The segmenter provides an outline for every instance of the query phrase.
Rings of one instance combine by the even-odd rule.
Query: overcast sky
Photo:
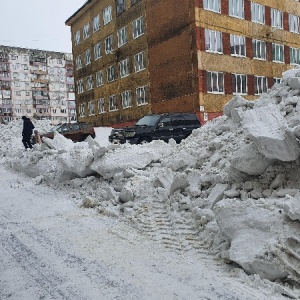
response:
[[[65,25],[65,21],[84,4],[87,0],[0,0],[1,15],[0,20],[0,45],[30,48],[71,53],[72,52],[70,27]]]

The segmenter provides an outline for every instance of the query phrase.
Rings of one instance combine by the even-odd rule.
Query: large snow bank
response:
[[[178,145],[171,142],[168,144],[158,141],[139,146],[126,145],[111,145],[90,139],[85,142],[72,144],[57,133],[52,141],[46,141],[48,149],[37,147],[31,152],[25,152],[15,138],[20,132],[21,128],[19,122],[1,126],[1,154],[7,165],[34,177],[37,183],[47,182],[58,187],[68,188],[71,194],[81,200],[83,205],[97,209],[100,213],[124,219],[150,236],[172,249],[180,251],[190,251],[205,247],[220,257],[238,264],[249,274],[258,274],[263,278],[274,280],[288,278],[300,282],[300,195],[300,164],[299,160],[300,114],[300,69],[294,69],[284,73],[282,83],[276,85],[267,93],[255,101],[249,102],[239,96],[233,98],[224,108],[224,116],[217,118],[194,131],[191,136]]]

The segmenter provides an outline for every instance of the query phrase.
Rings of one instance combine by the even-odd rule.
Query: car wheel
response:
[[[143,138],[140,138],[138,143],[141,144],[148,144],[150,141],[150,139],[146,137],[141,137]]]

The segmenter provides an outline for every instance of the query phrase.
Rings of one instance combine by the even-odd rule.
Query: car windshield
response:
[[[160,117],[159,115],[154,115],[152,116],[145,116],[138,121],[135,125],[138,126],[154,126],[156,124]]]
[[[50,129],[50,133],[51,132],[59,131],[57,130],[63,125],[58,125]]]

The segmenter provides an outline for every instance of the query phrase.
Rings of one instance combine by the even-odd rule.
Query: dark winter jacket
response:
[[[22,135],[25,136],[31,136],[33,132],[34,126],[30,119],[26,117],[21,119],[23,119],[23,128]]]

